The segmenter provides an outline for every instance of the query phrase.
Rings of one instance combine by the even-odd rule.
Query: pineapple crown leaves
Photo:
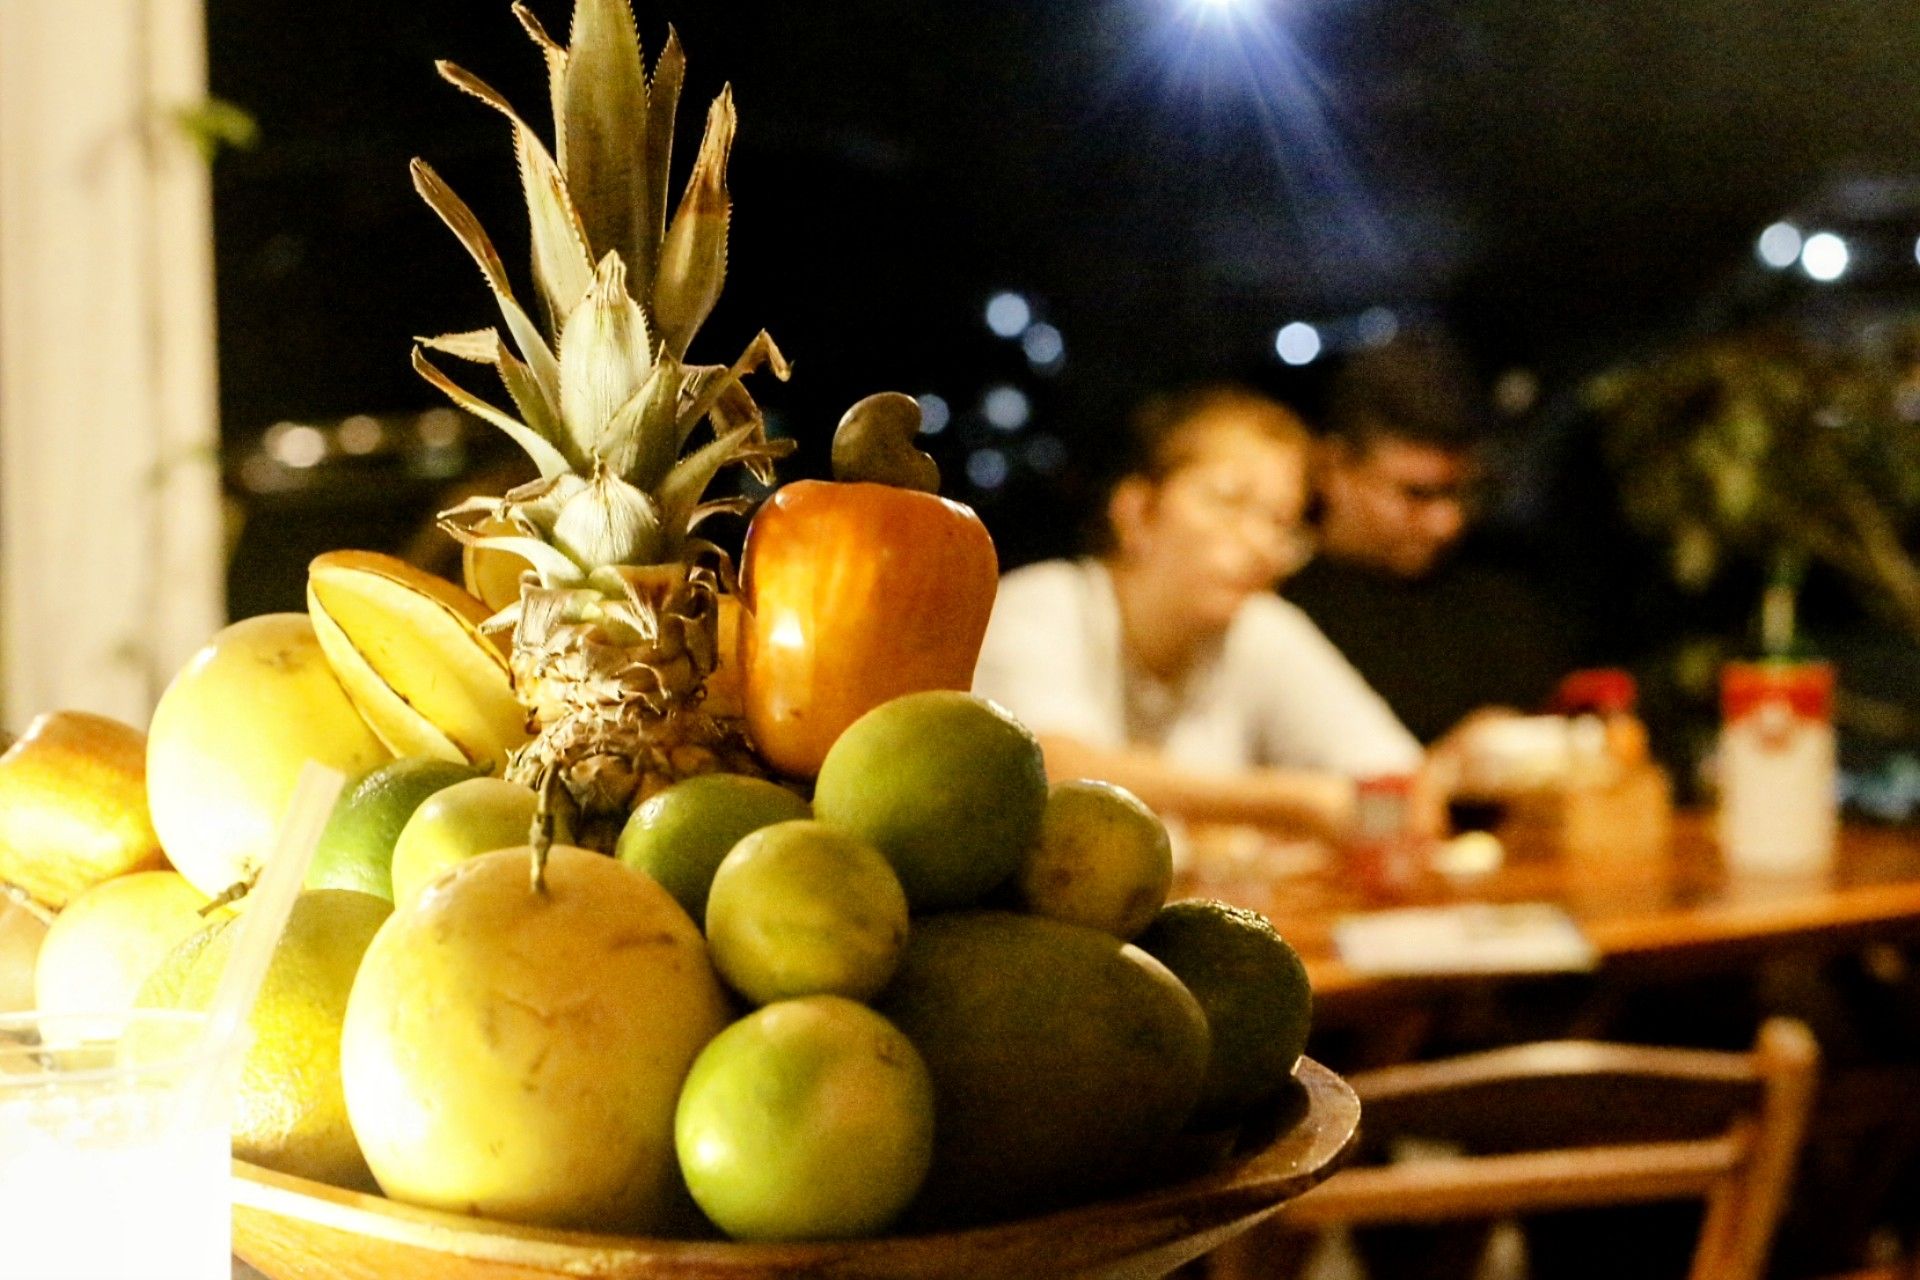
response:
[[[754,440],[754,423],[727,429],[677,463],[652,495],[623,479],[602,463],[589,478],[566,470],[512,490],[502,498],[477,497],[440,514],[439,525],[464,544],[512,553],[530,562],[543,588],[580,587],[604,567],[669,562],[711,550],[711,545],[690,535],[703,521],[717,514],[742,512],[751,500],[741,497],[704,500],[705,489],[724,466],[738,461],[756,470],[768,469],[782,442]],[[512,533],[488,532],[506,526]]]
[[[730,90],[724,88],[709,110],[705,135],[678,207],[669,221],[667,192],[675,119],[685,72],[684,53],[672,31],[649,79],[628,0],[577,0],[568,47],[558,44],[523,3],[512,9],[546,61],[555,126],[552,151],[500,93],[451,62],[437,63],[441,76],[507,120],[529,216],[532,267],[544,327],[518,301],[498,251],[472,211],[423,159],[411,164],[415,188],[472,256],[502,312],[504,327],[419,339],[412,357],[416,370],[463,409],[499,427],[531,457],[545,482],[569,475],[586,486],[564,487],[606,505],[594,537],[574,535],[560,555],[583,574],[604,563],[636,563],[635,557],[681,554],[691,529],[706,516],[742,505],[736,501],[701,502],[706,485],[729,463],[743,463],[763,483],[772,480],[771,462],[792,446],[766,437],[763,415],[743,379],[763,366],[784,381],[790,368],[764,331],[732,365],[688,365],[686,351],[719,298],[725,276],[730,206],[725,174],[737,123]],[[427,350],[493,366],[519,416],[508,413],[462,387],[426,356]],[[513,515],[525,502],[509,495],[486,508],[489,515],[512,519],[526,539],[559,538],[557,516]],[[629,489],[649,505],[648,533],[613,530],[640,510]],[[703,421],[712,424],[714,440],[685,458],[680,456]],[[457,507],[443,524],[478,542],[460,518],[481,512]],[[544,579],[568,576],[552,557],[531,557]]]

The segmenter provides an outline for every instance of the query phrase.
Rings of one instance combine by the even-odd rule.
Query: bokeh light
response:
[[[986,304],[985,318],[989,329],[999,337],[1010,339],[1019,338],[1032,322],[1032,308],[1027,299],[1017,292],[1003,291],[993,295]]]
[[[923,434],[936,435],[944,431],[951,421],[951,410],[948,401],[942,396],[932,393],[926,393],[916,397],[921,411],[921,430]]]
[[[1057,369],[1064,361],[1065,352],[1063,336],[1054,325],[1043,323],[1036,323],[1028,327],[1021,338],[1022,348],[1030,364],[1037,370],[1050,371]]]
[[[965,468],[969,481],[977,488],[983,490],[996,490],[1004,485],[1010,473],[1010,466],[1005,452],[996,448],[981,448],[968,455]]]
[[[1836,281],[1846,273],[1851,259],[1849,247],[1843,238],[1831,232],[1819,232],[1807,238],[1800,254],[1801,267],[1811,279],[1824,283]]]
[[[1283,326],[1276,334],[1274,345],[1276,353],[1281,360],[1290,366],[1303,366],[1310,363],[1320,355],[1322,350],[1322,340],[1317,328],[1305,322],[1296,321]]]
[[[1799,258],[1803,245],[1803,238],[1799,228],[1788,222],[1772,223],[1760,233],[1756,243],[1756,251],[1759,258],[1765,265],[1777,269],[1784,269],[1793,265]]]
[[[982,415],[992,427],[1004,432],[1019,431],[1031,418],[1031,402],[1025,392],[1010,384],[1001,384],[989,388],[982,397],[981,408]]]

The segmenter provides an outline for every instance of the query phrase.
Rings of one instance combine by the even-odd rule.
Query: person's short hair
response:
[[[1472,452],[1483,443],[1488,428],[1481,390],[1465,357],[1452,343],[1435,334],[1413,334],[1351,356],[1335,376],[1328,393],[1326,433],[1362,455],[1380,442],[1398,440],[1457,453]]]
[[[1313,437],[1300,416],[1275,400],[1238,384],[1217,383],[1154,395],[1138,405],[1129,421],[1124,446],[1118,451],[1099,490],[1102,500],[1082,529],[1082,543],[1087,551],[1101,555],[1114,549],[1114,535],[1107,516],[1107,501],[1122,482],[1136,476],[1156,485],[1178,471],[1199,452],[1199,442],[1207,432],[1224,426],[1245,430],[1281,446],[1306,451]]]
[[[1307,426],[1291,409],[1268,397],[1239,385],[1220,383],[1155,395],[1138,406],[1129,424],[1128,447],[1114,481],[1137,475],[1156,482],[1181,469],[1198,451],[1197,443],[1206,430],[1231,424],[1286,447],[1305,448],[1311,439]]]

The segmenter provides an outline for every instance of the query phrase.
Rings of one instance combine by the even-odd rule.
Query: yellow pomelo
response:
[[[461,864],[396,912],[369,950],[353,992],[341,1045],[349,1115],[385,1194],[408,1203],[539,1225],[660,1234],[682,1230],[692,1210],[674,1157],[674,1112],[682,1085],[699,1051],[728,1023],[730,1008],[697,929],[663,888],[611,858],[567,846],[553,847],[539,891],[530,882],[528,849],[497,850]]]
[[[355,890],[304,890],[297,898],[247,1023],[251,1036],[242,1064],[232,1117],[234,1155],[266,1167],[339,1186],[369,1188],[373,1185],[349,1121],[341,1084],[341,1028],[355,976],[370,942],[391,911],[385,900]],[[210,1006],[238,932],[223,920],[184,940],[156,969],[139,995],[142,1006],[204,1010]]]
[[[484,603],[454,585],[394,557],[361,551],[341,551],[324,554],[310,564],[307,593],[309,612],[326,656],[354,704],[393,754],[490,766],[496,773],[505,769],[508,752],[529,740],[526,713],[515,697],[505,654],[477,628],[491,614]]]
[[[48,925],[35,913],[19,903],[0,896],[0,1013],[28,1010],[35,1006],[34,985],[38,953],[48,931]]]
[[[530,836],[538,799],[530,787],[498,778],[484,777],[457,782],[429,796],[409,817],[394,844],[391,871],[393,900],[403,906],[450,867],[483,853],[524,844]]]
[[[62,1013],[114,1013],[132,1008],[143,983],[177,943],[211,923],[201,912],[210,899],[175,871],[133,872],[96,886],[77,898],[54,920],[41,949],[35,983],[38,1009]]]
[[[1021,901],[1032,913],[1101,930],[1126,941],[1145,929],[1165,902],[1173,877],[1171,842],[1164,824],[1144,803],[1127,790],[1101,781],[1077,780],[1056,784],[1049,792],[1036,845],[1015,877]]]
[[[153,824],[172,864],[197,888],[213,897],[256,874],[271,849],[302,766],[311,760],[354,776],[390,755],[357,712],[326,661],[307,616],[272,613],[234,623],[215,635],[173,679],[154,712],[147,743],[147,786]]]

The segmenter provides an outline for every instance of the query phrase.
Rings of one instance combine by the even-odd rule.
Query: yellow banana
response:
[[[324,654],[355,707],[384,744],[398,755],[421,755],[504,770],[508,753],[529,739],[525,711],[515,697],[505,653],[478,630],[490,612],[485,604],[456,586],[393,557],[365,551],[337,551],[320,556],[310,564],[307,595],[310,614]]]

